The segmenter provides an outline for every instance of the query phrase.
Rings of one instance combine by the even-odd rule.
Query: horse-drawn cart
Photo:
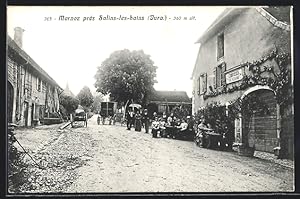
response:
[[[100,113],[100,114],[102,120],[102,124],[104,125],[106,120],[108,120],[109,125],[114,124],[116,115],[117,106],[117,102],[101,102]]]
[[[83,124],[83,126],[87,127],[87,117],[88,119],[87,114],[83,109],[76,109],[75,112],[74,116],[73,114],[70,115],[71,125],[73,127],[75,126],[73,125],[79,122],[82,122]]]

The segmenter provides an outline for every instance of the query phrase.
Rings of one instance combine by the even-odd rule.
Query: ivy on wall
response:
[[[277,50],[273,50],[269,55],[265,56],[258,60],[251,62],[242,63],[240,67],[248,67],[250,74],[244,76],[239,85],[234,85],[230,87],[226,85],[216,90],[212,90],[203,96],[204,100],[213,97],[223,94],[230,93],[237,91],[246,89],[257,85],[268,86],[275,91],[276,95],[276,100],[280,105],[284,104],[285,105],[293,103],[293,95],[292,91],[293,91],[291,84],[291,75],[290,71],[287,66],[290,64],[291,58],[289,53],[278,53]],[[279,72],[274,72],[274,66],[260,66],[268,60],[273,60],[277,63],[279,68]],[[262,76],[262,73],[266,73],[266,72],[273,75],[266,77]]]

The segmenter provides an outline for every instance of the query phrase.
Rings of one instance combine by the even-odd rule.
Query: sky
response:
[[[198,39],[225,8],[216,6],[206,7],[202,6],[162,7],[89,7],[62,6],[58,7],[18,6],[7,6],[7,34],[13,38],[15,27],[20,27],[24,29],[23,38],[23,49],[64,89],[68,82],[70,90],[76,95],[84,86],[88,86],[93,93],[97,90],[94,86],[97,67],[115,51],[124,49],[135,50],[142,50],[151,57],[157,67],[157,83],[153,86],[157,90],[169,90],[186,91],[188,95],[192,97],[192,85],[191,76],[196,60],[200,44],[195,44]],[[112,17],[119,18],[120,14],[123,17],[134,17],[142,20],[108,20]],[[79,21],[59,20],[59,16],[70,17],[78,17]],[[150,20],[152,15],[158,19],[162,17],[167,20]]]

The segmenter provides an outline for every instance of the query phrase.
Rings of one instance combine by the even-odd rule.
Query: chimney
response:
[[[23,38],[23,33],[25,30],[20,27],[15,27],[17,28],[14,28],[15,33],[14,34],[14,40],[19,47],[22,48],[23,39],[22,36]]]

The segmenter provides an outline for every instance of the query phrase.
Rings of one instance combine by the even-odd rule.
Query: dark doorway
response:
[[[24,115],[25,125],[27,128],[28,124],[28,110],[29,106],[28,102],[24,102]]]
[[[31,114],[31,123],[32,127],[34,124],[33,120],[34,122],[34,103],[32,103]]]
[[[7,106],[8,122],[11,123],[12,123],[13,119],[12,121],[13,115],[13,103],[14,95],[14,91],[13,87],[10,82],[6,82],[8,83],[7,86]]]

